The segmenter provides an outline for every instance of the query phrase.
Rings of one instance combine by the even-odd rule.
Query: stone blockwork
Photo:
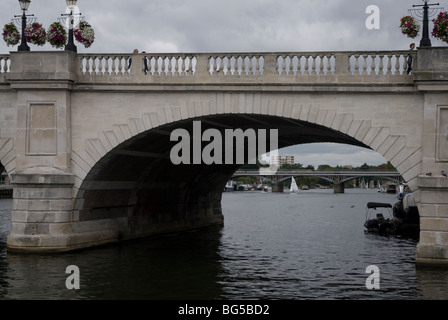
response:
[[[418,264],[441,265],[448,266],[448,179],[446,175],[448,171],[448,93],[448,53],[447,48],[423,48],[419,53],[418,62],[415,74],[415,82],[418,89],[424,93],[423,116],[422,170],[417,183],[419,199],[419,207],[421,226],[420,242],[417,247],[416,260]]]
[[[429,177],[425,175],[419,177],[418,182],[420,193],[420,203],[419,207],[421,226],[420,240],[416,252],[417,263],[421,264],[438,265],[443,265],[448,266],[448,178],[443,176],[435,177]]]

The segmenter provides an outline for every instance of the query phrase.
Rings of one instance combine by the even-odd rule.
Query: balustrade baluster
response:
[[[226,72],[226,68],[225,61],[226,57],[227,56],[223,55],[221,57],[220,55],[219,66],[219,67],[221,74],[225,75],[226,74],[225,70]]]
[[[392,61],[393,55],[388,55],[387,58],[387,64],[386,71],[386,75],[391,75],[392,73]]]
[[[363,59],[362,74],[362,75],[366,75],[367,73],[367,59],[368,55],[366,54],[364,54],[362,55]]]
[[[160,72],[160,63],[161,65],[160,57],[158,56],[154,56],[154,75],[158,75],[162,74]]]
[[[106,56],[103,58],[104,62],[103,61],[104,69],[104,75],[110,75],[111,73],[110,66],[109,61],[110,63],[109,59],[112,57],[108,56]]]
[[[397,74],[401,74],[400,69],[400,55],[396,55],[395,73],[395,74],[399,73]]]
[[[84,66],[85,58],[83,55],[80,60],[80,62],[78,66],[78,70],[82,76],[83,75],[85,74],[84,70]]]
[[[177,57],[173,57],[173,74],[174,76],[178,76],[180,75],[179,66],[180,58],[179,56]]]
[[[384,58],[384,54],[380,54],[382,55],[379,55],[380,59],[379,62],[379,66],[378,75],[384,75],[384,70],[383,72],[384,66],[383,62]]]
[[[316,55],[312,56],[312,74],[315,75],[319,74],[318,65],[318,60],[317,62],[318,56],[319,55]]]
[[[181,75],[185,75],[185,57],[183,57],[179,56],[178,59],[178,67],[179,65],[178,74]]]
[[[255,74],[254,69],[254,63],[253,56],[248,56],[247,59],[247,74],[249,75],[253,75]]]
[[[310,57],[312,56],[305,56],[305,75],[309,75],[310,73]]]
[[[189,57],[188,59],[188,63],[186,67],[186,74],[189,75],[193,75],[193,67],[194,59],[193,57]]]
[[[167,63],[167,75],[169,76],[173,76],[174,72],[173,71],[173,58],[171,57],[166,57]]]
[[[218,57],[214,57],[216,58],[213,58],[212,68],[211,72],[212,74],[214,73],[218,74],[216,73],[219,73],[220,69],[219,71],[218,61]]]
[[[6,59],[2,57],[0,59],[0,73],[5,73],[6,71]]]
[[[332,65],[331,67],[331,54],[330,56],[326,56],[327,65],[326,69],[326,73],[324,74],[329,75],[331,74]]]
[[[166,76],[166,57],[164,56],[160,56],[161,61],[160,70],[160,75],[164,75],[165,74]]]
[[[103,69],[104,71],[103,64],[103,57],[99,56],[97,58],[97,71],[98,69],[97,75],[101,76],[102,74],[103,76]]]
[[[101,60],[99,56],[96,56],[95,61],[95,68],[96,74],[97,76],[101,75]]]
[[[9,67],[10,60],[7,56],[5,59],[4,57],[4,68],[3,66],[4,73],[5,73],[9,72],[10,68]]]
[[[117,69],[117,57],[111,57],[111,67],[110,74],[112,75],[116,75],[118,74]]]
[[[235,75],[239,75],[240,73],[240,56],[236,55],[234,56],[235,60],[235,64],[234,66],[235,72],[234,70],[235,74]]]
[[[260,66],[260,62],[261,56],[259,55],[257,56],[255,56],[255,75],[261,75]]]
[[[179,68],[179,61],[180,57],[174,57],[172,58],[173,62],[173,76],[178,76],[180,75]]]
[[[96,58],[97,57],[93,56],[92,55],[90,63],[91,71],[92,76],[95,76],[96,74]]]
[[[286,75],[287,71],[286,70],[286,58],[287,56],[285,55],[283,55],[278,58],[280,59],[281,57],[281,63],[278,63],[277,66],[279,74],[282,75],[284,71]]]
[[[222,73],[225,75],[229,75],[230,73],[230,60],[229,56],[223,55],[222,58]]]
[[[120,56],[118,59],[118,70],[117,74],[124,74],[126,72],[126,68],[127,58],[125,57]]]
[[[376,60],[377,56],[376,55],[372,55],[370,56],[372,61],[370,70],[371,69],[369,74],[372,75],[376,75]]]
[[[229,75],[233,75],[235,73],[234,70],[234,60],[232,64],[232,60],[234,59],[234,57],[230,55],[229,57],[228,55],[228,65],[227,70],[228,68],[228,73]]]
[[[246,62],[247,56],[241,56],[241,75],[247,75],[247,64]]]
[[[89,74],[93,76],[94,75],[93,66],[93,57],[89,57],[88,62],[88,68]]]
[[[123,57],[119,56],[115,56],[117,57],[112,57],[112,75],[119,75],[123,74],[122,69],[122,65],[123,65],[122,61]]]
[[[304,64],[306,61],[306,59],[301,55],[297,55],[298,60],[297,69],[297,74],[299,75],[303,75],[304,73],[304,68],[305,70]]]

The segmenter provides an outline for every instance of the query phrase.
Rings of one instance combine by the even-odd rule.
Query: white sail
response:
[[[290,192],[295,192],[299,190],[299,189],[295,180],[293,176],[291,179],[291,183]]]

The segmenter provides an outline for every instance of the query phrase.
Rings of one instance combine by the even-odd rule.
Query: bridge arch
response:
[[[190,129],[194,120],[201,121],[204,130],[211,127],[222,131],[226,128],[257,129],[279,128],[279,148],[309,142],[332,142],[356,145],[375,150],[391,162],[409,183],[412,189],[416,190],[415,180],[420,170],[419,148],[406,145],[407,135],[393,134],[391,128],[386,125],[380,126],[360,117],[360,113],[312,104],[294,104],[289,100],[260,98],[257,102],[247,103],[247,96],[238,95],[241,102],[225,107],[221,110],[204,101],[191,103],[184,107],[165,107],[128,119],[123,123],[112,125],[109,129],[97,132],[97,137],[85,139],[84,149],[72,151],[72,171],[75,175],[74,199],[74,220],[86,223],[104,223],[104,229],[116,230],[109,237],[132,238],[212,224],[222,224],[221,197],[225,184],[239,165],[200,165],[174,166],[169,159],[170,148],[176,143],[169,141],[169,134],[176,128]]]

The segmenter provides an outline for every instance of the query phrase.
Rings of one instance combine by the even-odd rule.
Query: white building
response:
[[[277,165],[280,166],[284,164],[294,164],[294,157],[293,155],[277,154],[279,155],[271,156],[271,164]]]

